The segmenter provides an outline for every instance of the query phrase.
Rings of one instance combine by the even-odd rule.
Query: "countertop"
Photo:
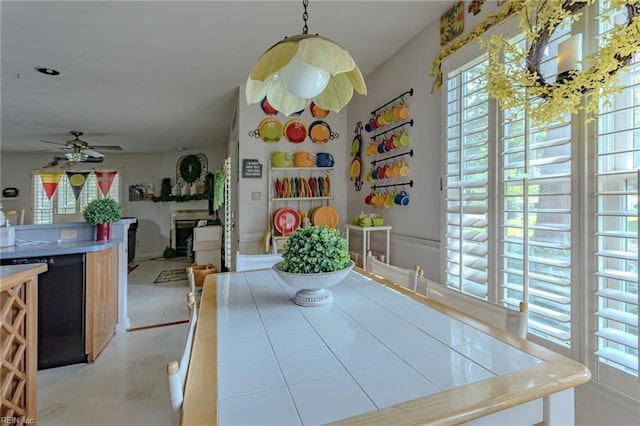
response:
[[[108,241],[85,240],[77,241],[29,241],[16,239],[16,246],[0,248],[0,259],[13,259],[25,257],[32,257],[47,256],[71,254],[102,251],[124,241],[120,238],[113,238]]]
[[[12,283],[27,279],[30,276],[44,272],[48,269],[47,264],[40,264],[10,265],[0,267],[0,280],[4,281],[11,278]],[[3,285],[4,288],[4,282]]]

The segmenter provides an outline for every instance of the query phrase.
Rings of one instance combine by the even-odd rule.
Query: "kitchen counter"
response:
[[[112,224],[111,241],[95,241],[96,227],[85,222],[69,222],[53,224],[23,225],[14,226],[16,246],[0,248],[0,259],[5,260],[83,253],[98,253],[117,245],[118,253],[118,320],[116,326],[116,333],[125,333],[130,326],[130,321],[127,315],[127,293],[128,279],[127,275],[128,251],[128,229],[130,224],[134,223],[136,219],[124,218]]]
[[[117,238],[106,241],[93,241],[89,240],[81,241],[34,241],[16,240],[16,246],[0,248],[0,258],[5,259],[13,259],[25,257],[33,257],[59,255],[102,251],[123,242],[122,238]]]

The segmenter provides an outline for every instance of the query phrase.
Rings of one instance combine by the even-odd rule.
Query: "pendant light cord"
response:
[[[307,9],[309,2],[308,0],[303,0],[303,8],[304,6],[303,18],[304,24],[302,33],[304,34],[308,34],[308,25],[307,27],[308,14]]]

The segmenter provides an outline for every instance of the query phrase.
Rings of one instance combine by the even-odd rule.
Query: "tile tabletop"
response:
[[[270,269],[221,276],[217,277],[217,318],[218,412],[220,424],[276,424],[281,425],[322,424],[347,418],[543,363],[541,359],[522,351],[391,288],[383,286],[371,278],[353,270],[339,286],[333,287],[334,301],[331,305],[313,308],[296,306],[291,300],[296,290],[284,283]]]

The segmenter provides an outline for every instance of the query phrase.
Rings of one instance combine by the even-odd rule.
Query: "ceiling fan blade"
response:
[[[42,142],[46,143],[59,145],[63,146],[67,146],[67,144],[63,143],[56,142],[44,140],[39,140]]]
[[[31,154],[50,153],[51,152],[57,153],[67,151],[70,149],[67,147],[58,147],[60,148],[49,149],[34,151],[30,151]]]
[[[86,148],[82,150],[82,152],[92,157],[100,158],[104,157],[104,155],[92,149],[90,149]]]
[[[119,146],[113,145],[93,145],[89,148],[96,149],[104,150],[119,151],[123,151],[123,148]]]

